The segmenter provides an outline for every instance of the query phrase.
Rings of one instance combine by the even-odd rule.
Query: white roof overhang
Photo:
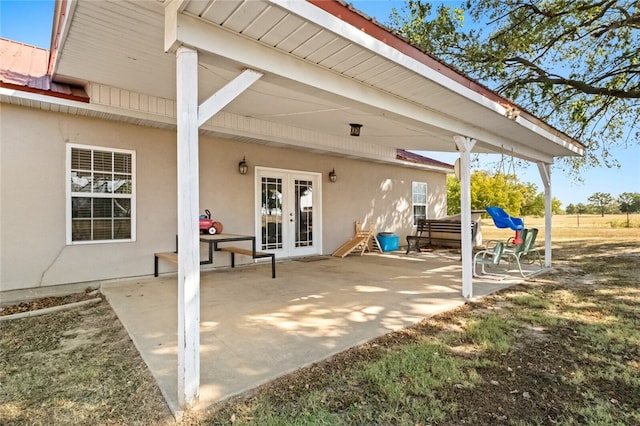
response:
[[[126,116],[129,109],[133,116],[140,116],[140,105],[131,106],[130,97],[162,99],[168,115],[175,114],[176,82],[176,59],[171,50],[182,44],[199,50],[199,98],[201,102],[249,67],[265,75],[203,126],[201,131],[218,135],[356,156],[375,157],[377,151],[389,153],[396,148],[431,151],[455,151],[454,134],[477,139],[474,152],[511,152],[515,156],[537,162],[552,163],[553,157],[584,154],[581,145],[551,128],[521,115],[510,116],[509,108],[485,96],[308,2],[295,0],[176,0],[161,2],[120,0],[115,2],[69,1],[56,45],[53,72],[58,81],[88,84],[91,102],[110,106]],[[349,123],[359,123],[363,126],[360,138],[348,137]],[[156,119],[149,113],[149,125]]]

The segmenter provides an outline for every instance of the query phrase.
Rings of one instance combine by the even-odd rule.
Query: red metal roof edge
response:
[[[563,132],[557,129],[510,100],[500,95],[431,54],[413,45],[403,37],[370,17],[364,14],[342,0],[305,0],[367,34],[388,45],[472,90],[506,107],[513,107],[519,110],[521,116],[559,137],[579,146],[585,149],[585,145]]]
[[[11,60],[3,61],[0,65],[0,87],[25,92],[35,93],[49,96],[88,103],[90,99],[83,88],[52,81],[51,75],[47,74],[47,70],[49,59],[49,51],[39,47],[17,41],[4,38],[0,38],[0,48],[6,54],[11,55]]]
[[[54,7],[53,21],[51,38],[50,53],[47,70],[48,75],[53,75],[53,67],[56,56],[58,53],[60,39],[62,27],[66,16],[67,4],[67,0],[56,0]]]
[[[0,80],[0,87],[19,91],[39,94],[43,95],[86,103],[90,103],[90,98],[87,96],[82,96],[58,92],[50,90],[40,89],[31,87],[2,82]]]
[[[448,169],[453,171],[454,167],[453,165],[446,163],[433,159],[402,149],[396,149],[396,159],[403,160],[415,163],[420,164],[439,167]]]

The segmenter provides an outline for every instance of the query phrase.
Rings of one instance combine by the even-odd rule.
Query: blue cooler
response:
[[[383,252],[393,251],[399,249],[399,236],[389,232],[382,232],[378,234],[377,238],[380,244],[380,247]]]

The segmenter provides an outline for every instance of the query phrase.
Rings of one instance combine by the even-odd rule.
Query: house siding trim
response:
[[[356,140],[350,136],[340,137],[331,136],[317,132],[262,120],[252,117],[244,117],[231,113],[220,111],[200,127],[200,133],[221,137],[234,137],[250,138],[259,143],[270,143],[340,155],[345,155],[408,167],[445,173],[452,172],[449,168],[436,165],[420,164],[397,158],[397,148]],[[89,88],[91,104],[75,102],[67,99],[59,99],[40,94],[23,92],[0,88],[0,100],[5,103],[58,112],[119,121],[146,126],[164,128],[176,128],[176,108],[174,100],[156,97],[108,86],[92,83]]]

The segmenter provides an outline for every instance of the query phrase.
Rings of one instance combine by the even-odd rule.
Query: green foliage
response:
[[[476,210],[483,210],[490,206],[499,206],[513,216],[544,216],[544,193],[538,193],[537,185],[531,183],[523,183],[519,181],[516,175],[506,175],[499,173],[491,175],[488,171],[474,171],[471,175],[471,209]],[[447,176],[447,197],[448,215],[460,214],[460,182],[454,176]],[[553,197],[552,202],[552,212],[556,215],[560,210],[561,202]]]
[[[539,295],[533,294],[525,294],[527,295],[517,296],[512,299],[514,304],[524,306],[531,308],[544,309],[549,309],[554,306],[551,302],[543,298],[539,297]]]
[[[611,194],[607,193],[597,192],[590,196],[588,200],[597,211],[603,216],[612,205],[614,200]]]
[[[640,227],[640,224],[634,223],[630,221],[628,217],[626,221],[619,221],[613,220],[609,222],[610,227],[613,228],[629,228]]]
[[[640,212],[640,193],[632,193],[626,192],[619,195],[617,200],[619,204],[620,211],[626,213],[636,212]]]
[[[513,344],[513,338],[510,334],[514,328],[514,325],[504,318],[495,315],[491,315],[479,319],[470,321],[467,326],[465,332],[465,336],[474,344],[486,350],[494,351],[502,353],[508,352],[511,348]]]
[[[539,2],[516,0],[483,0],[467,1],[461,7],[441,6],[435,9],[427,1],[408,0],[402,12],[394,11],[391,25],[413,43],[490,87],[588,146],[585,157],[568,160],[576,177],[583,166],[617,165],[609,150],[617,147],[626,148],[640,138],[640,8],[636,0],[560,0]],[[464,27],[466,19],[479,25],[470,29]]]
[[[578,203],[576,206],[576,213],[579,214],[589,214],[593,212],[593,210],[591,206],[583,204],[584,203]]]
[[[443,421],[456,408],[446,404],[436,403],[439,390],[450,386],[454,383],[463,388],[472,388],[480,379],[473,369],[466,368],[465,362],[451,355],[447,346],[437,343],[421,342],[402,346],[397,350],[391,351],[379,360],[368,365],[360,372],[359,380],[364,384],[364,388],[378,399],[379,411],[375,417],[375,422],[365,422],[369,424],[416,424],[421,423],[430,424]]]
[[[640,212],[640,193],[632,193],[626,192],[619,195],[618,200],[620,211],[626,213],[627,217],[626,223],[624,227],[630,228],[631,226],[629,215],[630,212]],[[615,227],[613,223],[612,222],[612,227]]]

